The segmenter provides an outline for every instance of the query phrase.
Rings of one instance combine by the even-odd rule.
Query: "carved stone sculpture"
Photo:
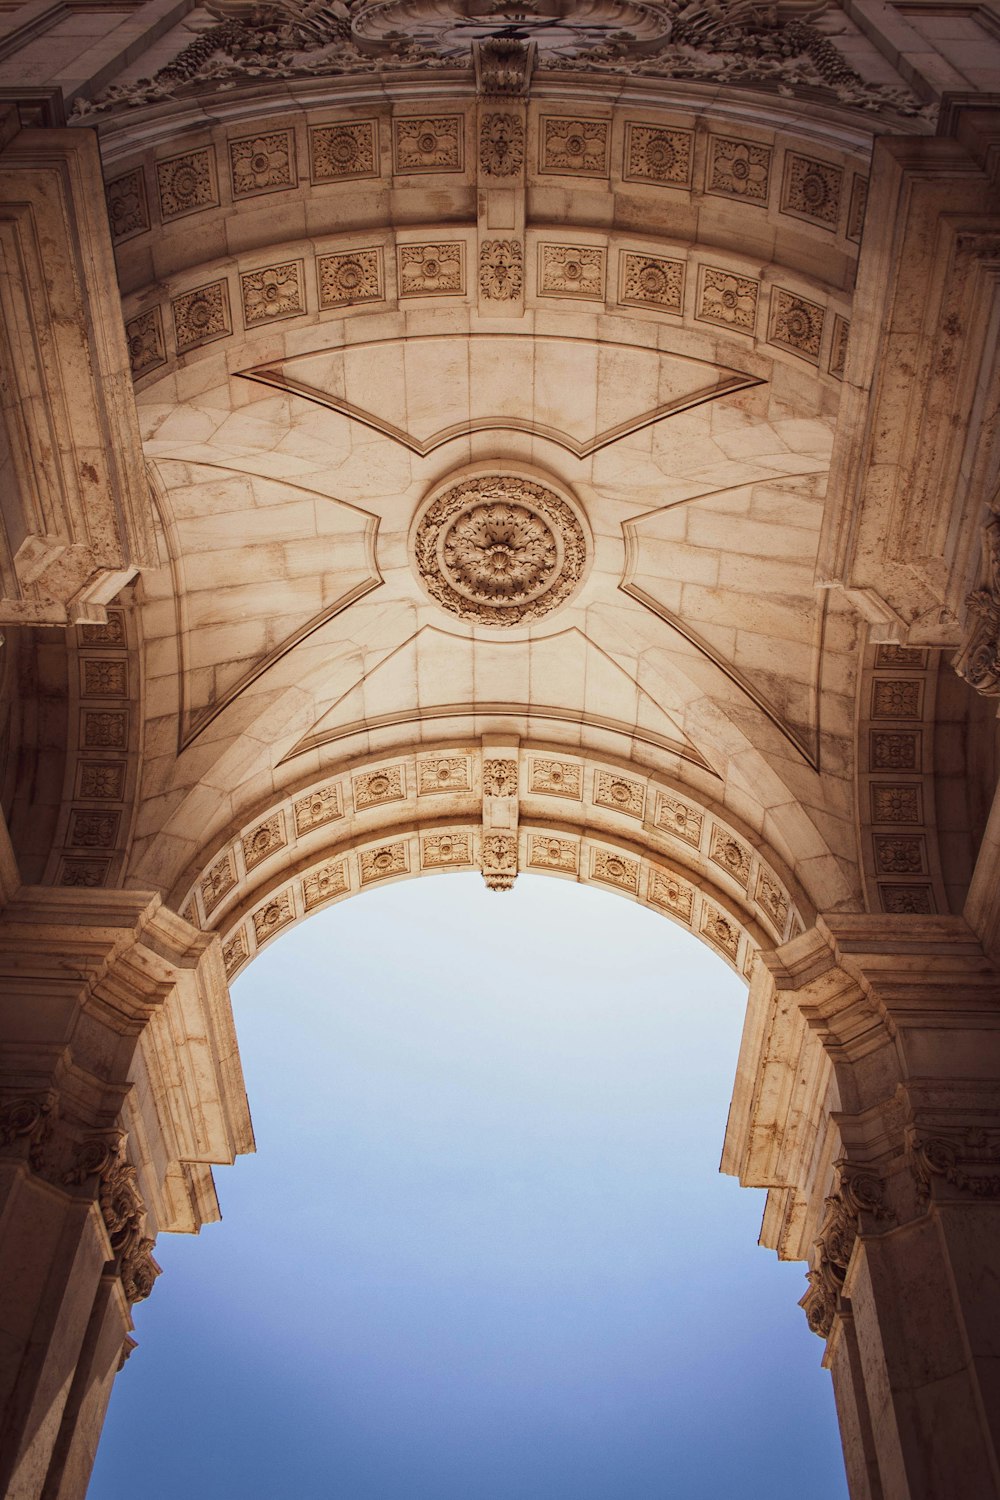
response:
[[[1000,696],[1000,517],[993,515],[983,531],[983,554],[987,575],[984,585],[967,596],[969,615],[966,641],[954,663],[955,669],[977,692],[990,697]]]

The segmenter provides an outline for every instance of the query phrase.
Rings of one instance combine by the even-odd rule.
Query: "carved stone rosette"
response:
[[[568,503],[546,485],[514,474],[488,474],[462,479],[439,492],[419,518],[413,545],[415,567],[426,590],[444,609],[475,624],[504,628],[527,624],[550,612],[570,597],[582,580],[587,560],[587,547],[582,525]]]
[[[989,697],[1000,697],[1000,517],[994,515],[983,529],[983,555],[987,576],[984,585],[967,595],[968,619],[966,639],[954,663],[955,671],[978,692]]]

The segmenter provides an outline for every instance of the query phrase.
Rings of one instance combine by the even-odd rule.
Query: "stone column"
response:
[[[747,1183],[771,1188],[762,1239],[784,1257],[809,1260],[808,1287],[802,1303],[811,1326],[826,1342],[825,1363],[833,1373],[852,1500],[1000,1500],[1000,978],[962,918],[832,915],[764,960],[755,978],[723,1166]]]
[[[159,1270],[152,1253],[158,1229],[195,1229],[218,1214],[208,1161],[227,1161],[253,1146],[217,940],[201,934],[147,893],[24,887],[0,916],[0,1490],[10,1500],[83,1500],[113,1378],[132,1346],[130,1307],[150,1292]]]

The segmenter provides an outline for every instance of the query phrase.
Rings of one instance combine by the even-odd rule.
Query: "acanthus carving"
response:
[[[229,86],[237,79],[268,80],[315,76],[381,75],[402,69],[465,67],[473,60],[480,95],[516,96],[526,94],[537,57],[545,67],[635,76],[710,80],[715,86],[752,85],[787,94],[806,89],[813,98],[818,91],[848,107],[917,116],[930,110],[905,88],[865,82],[817,25],[764,2],[725,7],[702,0],[658,0],[640,5],[607,4],[582,22],[553,5],[493,7],[482,31],[469,50],[454,38],[456,16],[440,5],[366,5],[357,0],[315,4],[308,0],[272,0],[255,7],[218,0],[212,10],[222,19],[202,31],[153,77],[107,87],[93,100],[77,100],[76,114],[146,105],[181,95]]]
[[[978,692],[989,697],[1000,697],[1000,517],[993,515],[983,530],[983,554],[987,575],[984,585],[968,595],[966,600],[969,616],[966,641],[954,662],[955,671]]]
[[[57,1100],[52,1092],[16,1097],[0,1104],[0,1149],[22,1142],[26,1148],[28,1162],[33,1171],[40,1172],[44,1165],[45,1151],[57,1112]]]
[[[485,796],[500,797],[509,797],[516,796],[518,792],[518,767],[516,759],[487,759],[483,765],[483,792]]]
[[[508,178],[520,172],[524,163],[524,128],[521,119],[516,114],[496,112],[485,115],[481,123],[480,138],[480,168],[485,175],[500,178]]]
[[[939,1179],[962,1191],[977,1197],[1000,1197],[1000,1128],[969,1127],[964,1130],[935,1130],[933,1134],[923,1134],[913,1127],[908,1133],[907,1145],[919,1196],[924,1203],[931,1197],[933,1180]]]
[[[487,300],[517,300],[523,289],[523,255],[520,241],[512,239],[483,240],[480,249],[480,295]]]
[[[840,1307],[847,1271],[862,1224],[862,1215],[878,1220],[888,1219],[880,1178],[875,1174],[842,1161],[837,1164],[837,1187],[825,1200],[826,1211],[815,1245],[815,1261],[807,1275],[809,1289],[800,1301],[811,1330],[823,1339],[829,1337],[835,1316]]]
[[[137,1172],[124,1156],[124,1138],[116,1150],[109,1153],[100,1171],[99,1204],[126,1299],[131,1304],[149,1297],[160,1270],[152,1255],[155,1239],[146,1234],[146,1209],[138,1184]]]
[[[489,834],[482,838],[482,870],[487,888],[491,890],[509,890],[513,888],[518,871],[518,854],[517,839],[513,835]]]

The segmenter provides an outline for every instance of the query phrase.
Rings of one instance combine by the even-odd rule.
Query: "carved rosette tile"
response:
[[[539,171],[543,173],[575,174],[596,177],[607,177],[609,172],[609,141],[610,127],[608,121],[587,119],[543,117],[540,123],[539,156]]]
[[[227,281],[223,279],[197,288],[171,300],[177,350],[182,352],[231,334],[232,328]]]
[[[240,927],[222,947],[222,956],[227,979],[232,979],[237,972],[249,958],[246,934],[244,928]]]
[[[97,888],[104,884],[110,869],[110,859],[94,859],[68,858],[63,861],[58,882],[65,887]]]
[[[831,164],[789,152],[786,156],[782,190],[781,211],[832,228],[836,227],[839,215],[843,181],[843,170]]]
[[[306,796],[294,802],[293,807],[296,835],[300,836],[343,816],[343,803],[339,785],[332,784],[315,790]]]
[[[484,115],[481,122],[479,156],[481,172],[486,176],[503,179],[518,175],[523,168],[525,151],[523,122],[519,116],[506,112],[495,112]]]
[[[825,313],[821,306],[776,285],[771,290],[768,341],[788,350],[818,365]]]
[[[460,241],[454,242],[397,246],[397,262],[399,297],[446,295],[465,295],[465,244]]]
[[[248,197],[294,187],[297,182],[294,136],[292,131],[279,131],[228,142],[233,199]]]
[[[150,225],[144,177],[141,166],[114,179],[106,184],[106,198],[110,228],[113,241],[119,243],[148,230]]]
[[[319,256],[317,262],[320,307],[324,310],[361,303],[384,300],[385,294],[383,255],[382,248],[377,246]]]
[[[409,869],[409,860],[407,846],[404,842],[399,841],[360,852],[359,861],[360,877],[363,884],[407,873]]]
[[[699,932],[735,963],[739,946],[740,930],[735,921],[706,900],[702,906]]]
[[[691,131],[650,126],[629,122],[626,127],[623,174],[625,181],[649,182],[678,187],[690,187],[692,179],[693,135]]]
[[[738,198],[751,203],[766,204],[768,198],[770,169],[772,153],[771,148],[756,143],[719,136],[709,136],[706,187],[708,192]]]
[[[703,266],[700,273],[697,318],[752,334],[755,330],[760,283],[755,279],[710,266]]]
[[[926,844],[923,836],[875,835],[873,842],[876,868],[880,874],[901,875],[923,874],[927,873]]]
[[[471,769],[468,756],[454,756],[421,760],[417,762],[418,796],[439,793],[451,793],[471,790]]]
[[[78,767],[76,797],[82,800],[122,800],[124,796],[126,765],[125,761],[81,761]]]
[[[279,812],[258,825],[242,838],[242,844],[245,866],[248,872],[254,868],[271,854],[286,846],[287,842],[283,817]]]
[[[750,877],[752,855],[749,849],[725,829],[713,827],[709,855],[712,861],[742,887],[748,889]]]
[[[653,867],[650,871],[647,894],[649,902],[658,906],[687,923],[691,920],[693,905],[693,889],[671,873]]]
[[[582,768],[574,763],[557,760],[533,758],[529,764],[529,790],[535,792],[578,799],[582,796]]]
[[[87,849],[111,849],[115,845],[121,816],[120,812],[97,812],[88,810],[72,809],[67,841],[68,847]]]
[[[573,841],[559,838],[553,835],[540,835],[536,834],[531,836],[529,848],[529,866],[535,868],[552,869],[575,874],[577,870],[577,857],[578,845]]]
[[[132,377],[136,379],[166,363],[166,353],[160,307],[154,307],[125,322],[125,330]]]
[[[309,134],[310,169],[312,181],[316,184],[361,178],[371,178],[379,175],[377,121],[371,119],[349,123],[316,126],[311,128]]]
[[[591,878],[629,892],[634,895],[638,894],[639,870],[639,862],[618,853],[595,847],[591,849],[590,872]]]
[[[128,712],[124,710],[85,710],[81,716],[81,743],[84,749],[126,749],[128,744]]]
[[[829,362],[829,373],[839,379],[843,379],[845,372],[848,342],[850,330],[850,321],[838,314],[834,316]]]
[[[161,218],[167,221],[210,207],[218,207],[219,201],[214,150],[207,147],[155,163]]]
[[[703,822],[703,814],[680,799],[666,793],[659,793],[655,822],[657,827],[694,846],[700,844]]]
[[[538,247],[538,289],[540,295],[604,301],[606,251],[602,248],[544,243]]]
[[[119,609],[109,608],[107,620],[104,624],[85,624],[80,627],[81,638],[83,645],[92,646],[124,647],[127,643],[126,636],[124,612]]]
[[[871,718],[904,719],[920,719],[922,711],[922,681],[918,679],[874,679],[872,690]]]
[[[463,169],[463,146],[464,120],[462,114],[430,118],[422,117],[395,120],[393,126],[393,159],[395,174],[458,172]]]
[[[437,868],[471,864],[472,860],[470,835],[465,832],[444,832],[424,836],[421,841],[421,868]]]
[[[921,791],[919,784],[899,785],[873,783],[870,787],[871,819],[874,824],[919,824],[923,821]]]
[[[516,836],[510,834],[491,833],[483,835],[481,852],[482,872],[488,889],[501,891],[513,888],[518,871],[518,842]]]
[[[596,771],[595,776],[593,799],[595,803],[636,818],[642,819],[645,808],[645,785],[626,776],[604,771]]]
[[[80,658],[80,692],[82,697],[111,697],[124,698],[128,697],[128,666],[125,660],[106,658]]]
[[[303,262],[297,260],[276,264],[241,274],[240,284],[244,323],[248,328],[298,315],[306,311]]]
[[[506,628],[539,618],[569,598],[581,581],[586,561],[586,544],[582,527],[568,504],[545,485],[513,475],[485,475],[456,482],[435,498],[422,515],[415,533],[414,552],[418,573],[429,594],[447,610],[471,622]]]
[[[291,889],[279,893],[253,914],[254,931],[258,945],[262,944],[271,937],[294,921],[295,913]]]
[[[860,242],[862,235],[867,206],[868,190],[868,179],[855,173],[852,178],[851,193],[847,219],[847,237],[856,242]]]
[[[619,284],[618,301],[624,305],[649,307],[661,312],[682,313],[685,275],[685,262],[623,250],[619,260]]]
[[[872,730],[870,734],[870,769],[878,770],[920,771],[920,739],[917,731],[901,731],[895,732]]]
[[[319,866],[304,878],[302,885],[303,909],[309,911],[348,892],[350,885],[346,860],[330,860]]]
[[[787,896],[781,887],[766,871],[761,870],[758,875],[755,898],[758,905],[770,920],[780,935],[784,930],[789,905]]]
[[[515,300],[523,294],[523,252],[521,242],[515,239],[483,240],[480,247],[479,289],[482,299],[496,301]]]
[[[936,910],[932,887],[928,884],[880,884],[879,889],[883,910],[890,914],[933,914]]]
[[[237,874],[232,854],[227,850],[209,869],[201,882],[202,903],[207,917],[235,887],[237,883]]]
[[[356,810],[360,812],[369,807],[404,798],[406,794],[404,767],[398,765],[378,769],[352,777],[353,795]]]

